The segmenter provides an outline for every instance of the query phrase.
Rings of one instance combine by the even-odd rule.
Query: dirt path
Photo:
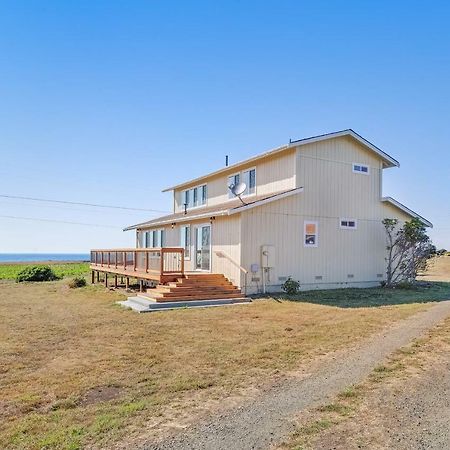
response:
[[[348,386],[359,382],[367,376],[377,364],[395,350],[405,345],[450,315],[450,301],[436,304],[426,311],[404,320],[396,324],[382,333],[372,337],[351,351],[336,353],[333,358],[322,362],[309,373],[299,377],[291,378],[263,393],[257,398],[240,407],[224,413],[216,415],[207,421],[191,427],[162,441],[149,443],[142,448],[147,449],[212,449],[216,450],[227,449],[265,449],[278,444],[294,430],[293,417],[305,408],[327,403],[331,398]]]

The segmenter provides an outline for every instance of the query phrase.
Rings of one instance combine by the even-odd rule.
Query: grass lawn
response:
[[[73,277],[86,275],[89,271],[89,263],[54,263],[48,264],[44,263],[40,264],[0,264],[0,280],[14,280],[19,272],[23,270],[24,268],[32,266],[41,266],[50,265],[58,277],[66,277],[71,276]]]
[[[0,281],[0,390],[0,448],[17,449],[109,447],[119,440],[123,449],[127,442],[139,442],[140,436],[154,437],[163,423],[182,423],[195,419],[202,410],[221,406],[225,398],[272,381],[278,376],[308,365],[314,359],[340,348],[346,347],[394,322],[426,308],[427,304],[405,303],[405,291],[395,291],[388,301],[390,306],[377,307],[341,308],[335,306],[330,293],[323,294],[323,304],[268,299],[241,306],[138,314],[118,307],[115,303],[122,295],[99,286],[70,290],[65,281],[17,284],[10,281]],[[346,295],[354,297],[353,291],[334,291],[342,303]],[[444,291],[436,290],[434,300],[441,300]],[[367,298],[357,306],[373,303]],[[423,295],[428,295],[431,290],[424,290]],[[314,292],[317,301],[321,293]]]
[[[386,305],[395,305],[413,303],[411,302],[424,303],[444,299],[450,299],[450,283],[446,282],[432,282],[429,287],[415,287],[391,289],[375,288],[360,289],[356,288],[329,290],[322,290],[302,292],[294,296],[288,296],[284,295],[280,298],[287,298],[292,301],[304,302],[344,308],[375,307]]]

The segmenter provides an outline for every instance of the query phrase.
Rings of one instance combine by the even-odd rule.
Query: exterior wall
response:
[[[250,166],[242,166],[242,171],[253,166],[257,171],[257,195],[303,186],[303,192],[230,216],[218,217],[212,222],[211,237],[212,244],[211,261],[211,273],[222,273],[235,284],[250,293],[261,292],[263,276],[261,265],[261,246],[270,245],[274,246],[273,266],[266,275],[267,291],[279,291],[282,284],[288,276],[300,281],[302,289],[346,287],[364,287],[378,284],[385,279],[385,232],[381,220],[386,217],[409,221],[409,216],[394,206],[381,201],[382,179],[382,160],[350,137],[341,137],[304,145],[280,156],[268,158]],[[227,198],[227,178],[236,171],[231,171],[208,180],[208,206],[226,202]],[[318,221],[318,247],[304,247],[304,220]],[[180,246],[180,225],[163,227],[166,232],[166,246]],[[185,270],[194,270],[194,226],[208,221],[202,220],[191,223],[192,244],[190,261],[186,261]],[[341,218],[357,220],[357,228],[353,230],[339,228]],[[353,173],[353,162],[370,166],[369,175]],[[257,264],[260,270],[255,274],[249,273],[246,284],[238,265],[250,271],[252,264]],[[181,209],[180,198],[181,190],[175,193],[176,208]]]
[[[236,285],[241,287],[241,273],[239,267],[241,260],[240,256],[241,252],[240,248],[241,234],[240,215],[235,215],[231,216],[219,217],[211,223],[211,273],[222,273]],[[194,227],[201,224],[209,224],[209,220],[201,220],[188,223],[177,224],[173,229],[171,226],[147,228],[138,231],[139,234],[154,229],[164,229],[166,238],[165,246],[170,247],[176,247],[180,246],[180,226],[191,225],[191,253],[190,258],[185,260],[185,271],[195,271],[194,246]],[[221,252],[222,256],[218,256],[216,252]],[[139,246],[142,247],[142,241]]]
[[[223,273],[234,284],[241,288],[241,273],[239,267],[241,263],[241,218],[239,214],[217,218],[212,225],[212,273]],[[216,252],[222,252],[226,257],[217,255]]]
[[[349,137],[341,137],[302,146],[298,148],[296,161],[297,169],[297,184],[304,187],[303,211],[307,214],[315,216],[351,217],[371,218],[379,217],[381,190],[381,160],[375,155]],[[353,163],[361,163],[370,166],[370,171],[369,175],[352,173]]]
[[[337,138],[332,140],[310,144],[300,147],[297,154],[297,184],[305,189],[299,194],[246,211],[242,213],[242,265],[248,269],[255,263],[262,266],[261,245],[274,245],[274,264],[266,276],[267,291],[279,291],[282,283],[289,276],[299,281],[303,289],[346,287],[363,287],[376,285],[385,278],[385,232],[381,220],[391,216],[405,221],[411,218],[399,210],[381,201],[381,161],[349,138]],[[304,247],[304,220],[318,221],[318,247]],[[248,292],[261,292],[263,275],[261,267],[259,272],[249,276]],[[349,230],[340,228],[340,218],[356,219],[358,228]],[[370,175],[352,173],[353,163],[370,165]]]
[[[238,169],[233,169],[214,177],[206,178],[202,184],[207,184],[208,199],[207,200],[207,206],[212,206],[224,203],[228,201],[228,177],[236,173],[245,171],[247,169],[256,167],[256,195],[262,195],[280,191],[290,189],[295,187],[296,151],[292,149],[281,154],[266,158],[251,164],[243,165]],[[179,212],[183,210],[182,192],[187,189],[200,185],[197,183],[174,192],[174,198],[175,212]]]

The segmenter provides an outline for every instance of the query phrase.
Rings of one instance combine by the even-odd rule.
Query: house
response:
[[[387,217],[406,221],[416,216],[428,227],[433,226],[430,222],[391,197],[382,197],[383,170],[400,166],[399,162],[349,128],[343,131],[298,140],[243,161],[165,189],[173,193],[173,213],[156,219],[130,226],[125,230],[136,230],[137,249],[183,249],[183,271],[200,274],[223,274],[232,285],[241,289],[247,294],[280,290],[281,284],[289,277],[299,281],[303,289],[375,286],[384,279],[386,270],[385,233],[381,220]],[[238,198],[229,187],[245,182],[245,190]]]

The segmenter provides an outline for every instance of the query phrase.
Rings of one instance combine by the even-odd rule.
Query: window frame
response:
[[[370,175],[370,166],[366,164],[353,162],[352,165],[352,172],[356,174],[366,175]],[[358,166],[360,169],[365,168],[367,168],[367,171],[359,170],[356,169]]]
[[[347,230],[357,230],[358,226],[357,219],[343,217],[339,219],[339,225],[340,229]],[[354,222],[355,225],[353,227],[349,225],[350,222]],[[344,225],[343,226],[342,222],[347,222],[348,225]]]
[[[319,245],[319,222],[316,220],[304,220],[303,235],[303,244],[305,248],[317,248]],[[306,231],[308,225],[315,225],[315,232],[314,237],[315,235],[315,240],[314,244],[308,244],[306,241],[307,234]]]
[[[180,245],[184,250],[184,259],[186,260],[190,260],[191,258],[191,252],[192,236],[192,232],[191,225],[180,225]],[[183,237],[183,232],[185,233],[187,229],[189,230],[189,242],[186,242],[186,233]],[[188,249],[188,255],[186,255],[186,249]],[[183,239],[184,241],[184,246],[183,243]]]
[[[237,172],[228,176],[227,177],[227,183],[228,199],[234,199],[235,197],[230,188],[230,183],[229,181],[231,177],[236,178],[237,175],[239,178],[238,184],[241,180],[241,172]]]
[[[244,196],[249,196],[256,195],[257,177],[257,175],[256,166],[248,168],[242,171],[242,176],[243,182],[245,182],[247,186],[246,191],[241,195]],[[251,170],[255,172],[255,178],[254,176],[255,181],[254,190],[253,192],[249,192],[250,190],[250,174]],[[245,174],[248,173],[248,184],[245,178]]]
[[[186,209],[192,209],[207,206],[208,201],[207,188],[207,183],[203,183],[181,191],[182,203],[182,209],[184,209],[184,205],[187,204]],[[205,203],[203,203],[203,192],[205,192]]]

